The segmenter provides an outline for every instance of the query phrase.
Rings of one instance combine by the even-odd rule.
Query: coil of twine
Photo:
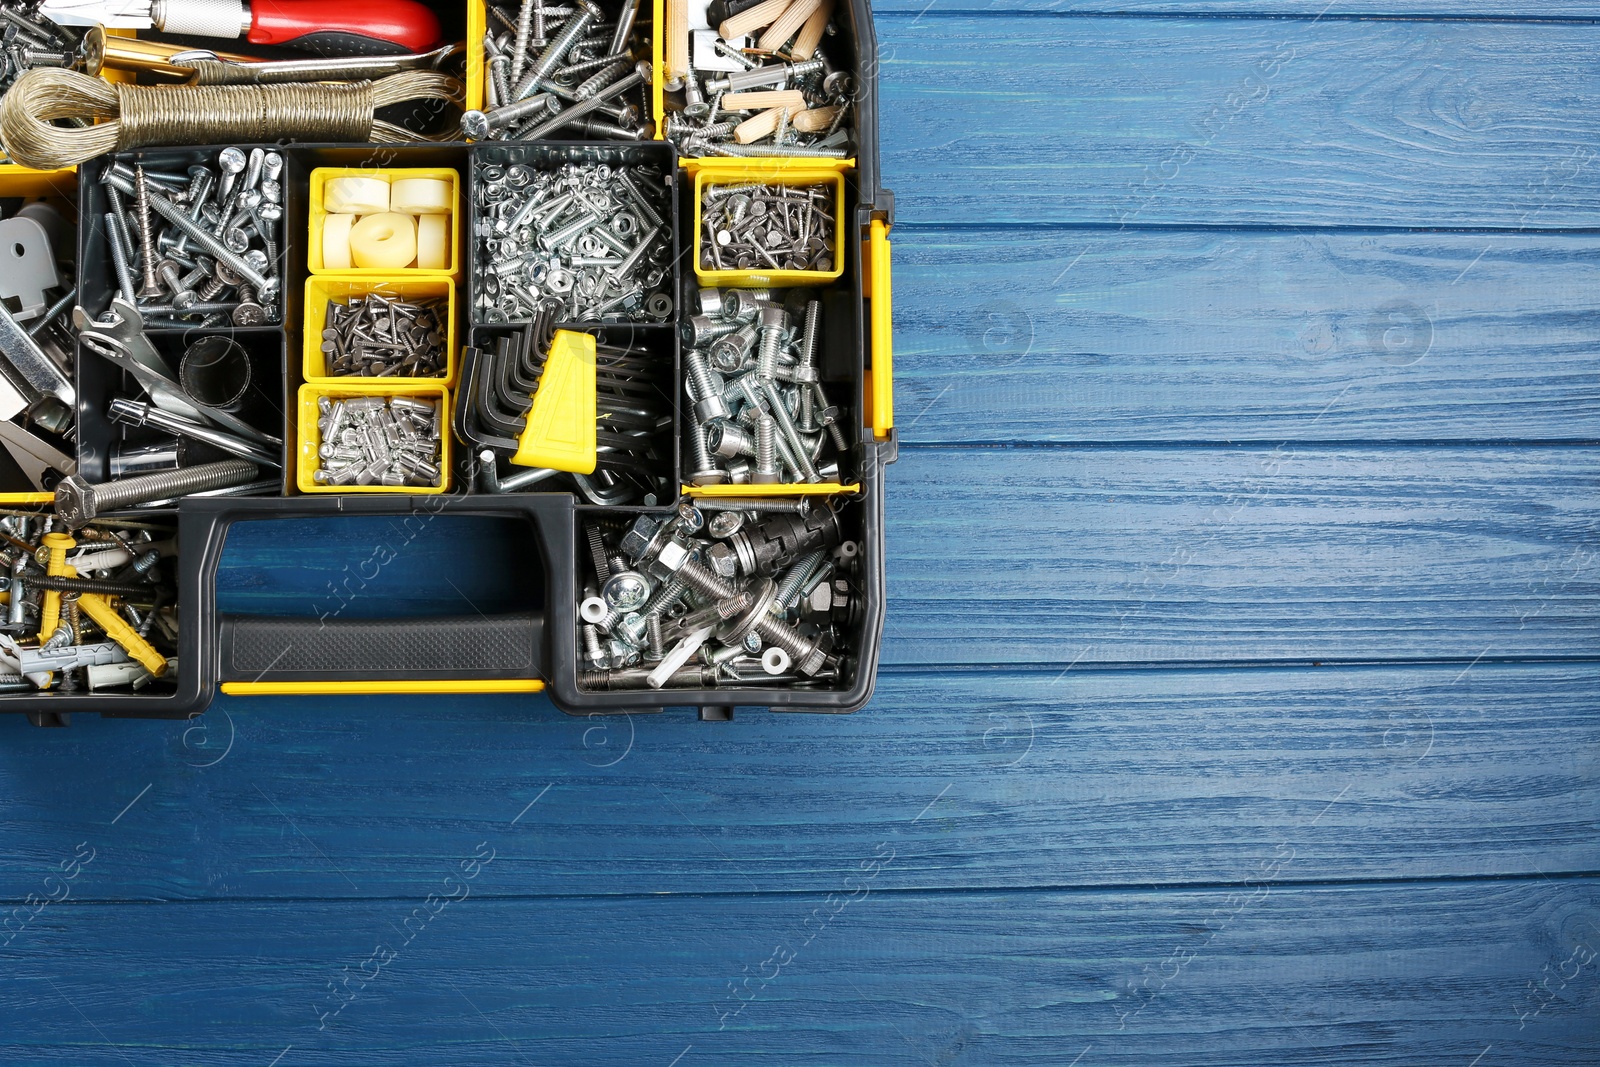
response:
[[[415,141],[427,139],[395,124],[374,119],[378,108],[409,100],[461,101],[461,84],[455,78],[432,71],[409,71],[366,82],[265,85],[151,86],[116,84],[62,68],[38,68],[23,74],[0,101],[0,141],[13,162],[36,169],[67,168],[104,153],[151,145],[275,142],[279,140],[332,141]],[[100,120],[80,128],[53,125],[59,119]]]

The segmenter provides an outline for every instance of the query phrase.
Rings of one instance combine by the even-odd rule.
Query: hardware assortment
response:
[[[134,522],[94,522],[71,528],[55,517],[19,511],[0,512],[0,587],[7,593],[0,628],[0,692],[141,690],[173,669],[177,638],[176,583],[172,572],[176,545],[171,528]]]
[[[424,173],[380,172],[373,174],[345,174],[326,178],[322,187],[320,246],[321,268],[327,271],[358,269],[443,271],[449,269],[454,242],[450,224],[456,201],[454,181]],[[325,175],[312,174],[313,187]]]
[[[636,141],[650,138],[648,91],[652,68],[641,58],[648,50],[639,19],[642,0],[617,0],[615,9],[589,0],[546,6],[542,0],[524,0],[519,4],[488,4],[487,11],[491,23],[482,41],[487,70],[484,109],[465,111],[460,125],[464,136],[477,140],[534,140],[551,137]]]
[[[546,557],[546,635],[565,662],[499,667],[507,636],[488,615],[443,641],[444,659],[473,659],[489,682],[545,682],[569,710],[663,703],[655,691],[710,691],[796,707],[856,708],[870,690],[882,609],[880,451],[861,432],[875,423],[862,309],[869,210],[888,216],[856,138],[855,55],[864,7],[821,0],[472,0],[467,44],[447,43],[427,4],[329,5],[317,0],[29,0],[0,10],[0,249],[0,366],[0,443],[17,467],[0,493],[0,695],[103,695],[119,712],[200,707],[212,684],[263,675],[290,686],[324,668],[235,655],[251,626],[188,598],[228,521],[295,515],[405,515],[430,506],[532,521]],[[307,52],[300,60],[250,54],[268,41]],[[373,669],[441,678],[438,667]]]
[[[753,269],[833,271],[834,217],[827,187],[821,185],[803,186],[783,184],[741,183],[728,185],[706,184],[702,196],[702,233],[696,235],[700,249],[699,264],[702,269]]]
[[[443,433],[442,399],[438,397],[366,395],[333,396],[316,393],[315,437],[308,439],[317,460],[310,486],[302,485],[304,491],[358,487],[443,487],[441,452]]]
[[[596,690],[678,687],[703,688],[786,685],[798,687],[835,682],[849,653],[845,632],[858,617],[861,602],[855,593],[860,544],[844,537],[839,511],[824,498],[799,497],[791,500],[705,499],[684,503],[669,517],[641,515],[629,522],[591,521],[583,527],[594,570],[579,607],[580,686]]]
[[[103,217],[105,242],[119,295],[149,327],[254,326],[282,320],[279,252],[282,245],[282,155],[258,147],[247,152],[230,146],[219,151],[213,163],[193,165],[183,174],[150,168],[120,156],[102,174],[108,208]]]
[[[19,76],[35,67],[71,67],[78,63],[84,35],[61,25],[26,6],[0,8],[0,22],[4,23],[0,35],[0,94],[5,93]]]
[[[777,293],[761,290],[700,289],[700,312],[684,325],[685,478],[692,485],[806,483],[839,480],[839,461],[847,454],[849,443],[840,424],[840,408],[830,404],[817,367],[822,302],[797,289],[799,313],[793,316]]]
[[[0,261],[0,446],[35,488],[42,488],[46,479],[72,470],[71,445],[77,395],[72,379],[72,356],[76,339],[68,309],[76,302],[74,224],[55,206],[42,200],[22,205],[0,221],[0,247],[8,251]]]
[[[428,378],[443,377],[446,372],[445,301],[436,298],[411,301],[371,292],[359,298],[328,301],[318,347],[324,356],[325,373],[330,376]]]
[[[822,45],[833,31],[834,0],[716,0],[703,10],[686,0],[665,0],[663,86],[675,96],[664,120],[664,134],[686,156],[846,158],[850,153],[851,130],[847,127],[855,88],[851,75],[835,67]]]
[[[528,164],[481,161],[477,168],[476,266],[479,291],[474,309],[475,322],[494,323],[530,321],[545,304],[559,309],[562,320],[581,322],[662,322],[673,313],[669,179],[656,165],[612,166],[606,163],[567,163],[545,170]]]

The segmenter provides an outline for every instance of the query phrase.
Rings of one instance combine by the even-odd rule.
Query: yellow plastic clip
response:
[[[75,569],[66,565],[66,552],[77,545],[75,539],[68,534],[56,532],[43,535],[42,545],[49,550],[46,574],[51,577],[76,577]],[[40,618],[40,644],[46,642],[54,633],[60,621],[61,593],[55,590],[45,590],[42,600]]]
[[[99,624],[109,638],[114,641],[154,676],[161,676],[167,669],[167,659],[143,638],[117,612],[104,595],[82,593],[78,602],[81,610]]]
[[[894,424],[893,395],[893,361],[891,251],[888,226],[881,219],[870,222],[869,266],[870,330],[872,359],[871,376],[868,392],[870,419],[875,439],[885,440]]]
[[[555,333],[512,464],[586,474],[593,473],[597,462],[597,432],[596,349],[594,336],[587,333],[559,330]]]

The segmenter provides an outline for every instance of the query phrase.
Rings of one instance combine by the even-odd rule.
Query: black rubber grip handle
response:
[[[336,619],[235,615],[221,617],[221,682],[486,680],[543,678],[543,617],[537,614],[391,619]]]

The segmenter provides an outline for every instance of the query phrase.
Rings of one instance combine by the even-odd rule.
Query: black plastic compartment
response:
[[[644,350],[661,361],[662,371],[658,380],[663,404],[672,412],[673,421],[669,439],[662,441],[663,464],[656,474],[667,479],[675,492],[681,481],[680,416],[678,407],[674,402],[675,384],[680,374],[680,350],[676,325],[670,322],[666,324],[642,324],[610,323],[602,324],[556,323],[555,328],[593,333],[599,342]],[[493,344],[500,338],[520,333],[525,326],[513,325],[472,326],[469,333],[471,346],[481,349]],[[457,390],[470,386],[480,390],[485,384],[480,375],[470,382],[464,368]],[[456,435],[463,454],[472,458],[479,446],[464,440],[459,428]],[[459,483],[472,492],[480,491],[475,479]],[[597,504],[580,496],[579,504]],[[567,483],[554,481],[552,487],[561,487]]]
[[[285,392],[287,351],[285,331],[276,327],[148,332],[149,340],[176,375],[184,352],[193,342],[212,337],[227,337],[244,348],[250,359],[252,379],[244,404],[237,415],[247,423],[274,436],[285,436],[280,455],[292,484],[293,427],[288,424],[285,413],[292,410],[292,395]],[[110,452],[121,442],[147,443],[170,435],[153,427],[128,427],[111,422],[106,413],[111,400],[120,396],[149,400],[129,374],[79,343],[78,358],[78,425],[77,458],[80,475],[91,482],[108,481]],[[187,465],[229,458],[228,454],[191,441]]]
[[[463,258],[469,323],[489,326],[477,305],[482,286],[476,276],[479,212],[479,166],[484,164],[523,165],[538,170],[549,170],[568,163],[602,163],[615,167],[648,164],[660,168],[669,183],[664,203],[670,216],[666,221],[671,225],[671,264],[665,290],[669,295],[678,293],[683,256],[678,191],[683,184],[674,147],[662,142],[604,142],[540,141],[536,142],[486,142],[471,145],[470,181],[466,184],[469,227],[463,227],[463,233],[470,233]],[[676,300],[670,323],[675,323],[681,313],[681,301]]]
[[[790,711],[847,712],[858,710],[870,697],[875,682],[879,644],[884,620],[884,574],[881,470],[875,469],[860,495],[847,498],[839,515],[846,539],[860,542],[862,555],[853,591],[860,599],[860,612],[845,634],[850,656],[837,684],[812,688],[760,684],[703,689],[672,688],[605,691],[588,690],[581,685],[575,604],[564,606],[568,617],[560,624],[551,621],[552,647],[550,682],[552,695],[559,707],[570,713],[645,710],[684,705],[705,709],[757,705]],[[595,516],[631,520],[640,514],[659,513],[662,509],[577,508],[574,514],[574,543],[583,544],[582,522]],[[587,562],[578,558],[573,583],[574,595],[581,588]],[[563,605],[553,605],[552,621]]]
[[[107,310],[116,290],[116,279],[108,247],[104,216],[109,210],[109,198],[102,177],[111,164],[122,161],[160,171],[182,173],[195,164],[214,165],[222,146],[148,148],[94,158],[79,166],[78,286],[80,303],[93,319]],[[267,323],[280,328],[289,320],[285,301],[290,298],[293,265],[304,262],[304,225],[296,233],[291,224],[291,214],[286,203],[277,244],[280,286],[279,321]],[[287,147],[276,145],[238,145],[245,153],[257,147],[284,155],[284,200],[291,200]],[[137,286],[140,267],[131,263]],[[124,207],[132,212],[132,204],[124,198]],[[153,216],[153,222],[162,225],[161,216]]]

